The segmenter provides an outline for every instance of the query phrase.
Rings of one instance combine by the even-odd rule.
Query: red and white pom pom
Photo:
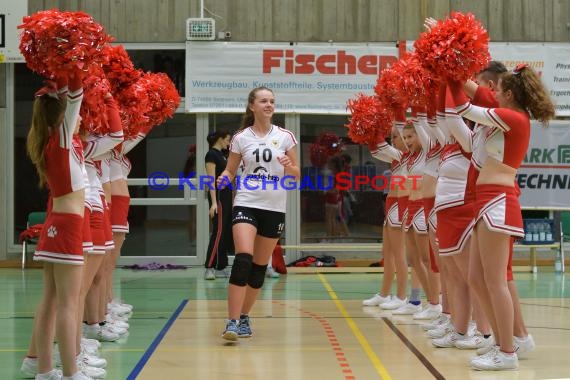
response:
[[[415,53],[411,53],[399,60],[394,66],[395,70],[401,74],[400,90],[403,93],[402,98],[406,98],[410,106],[426,106],[436,94],[438,89],[438,82],[434,80],[432,74],[422,66],[418,57]]]
[[[147,126],[149,122],[149,118],[147,115],[151,108],[150,102],[148,98],[148,91],[146,87],[146,81],[140,79],[126,87],[122,88],[112,94],[118,104],[120,109],[121,122],[123,126],[123,132],[126,139],[131,138],[135,138],[143,127]]]
[[[393,115],[389,107],[387,107],[375,96],[370,96],[360,93],[356,99],[350,99],[348,102],[348,108],[351,114],[349,123],[345,125],[348,129],[348,137],[354,142],[358,144],[371,144],[379,141],[381,137],[389,135],[391,131]]]
[[[317,138],[317,143],[324,147],[326,153],[329,157],[337,154],[341,152],[343,148],[344,144],[339,136],[333,133],[323,133]]]
[[[402,90],[403,74],[400,72],[403,66],[395,64],[395,65],[388,69],[382,71],[375,87],[374,90],[380,102],[390,108],[394,109],[401,106],[403,104],[407,104],[408,100],[405,93]]]
[[[326,148],[317,142],[314,142],[310,148],[310,160],[312,165],[318,168],[323,168],[328,160],[328,156]]]
[[[145,81],[150,107],[146,115],[149,119],[150,128],[163,123],[168,118],[172,118],[180,103],[181,99],[174,84],[168,76],[164,73],[145,73],[141,79],[141,80]]]
[[[487,31],[479,21],[470,13],[465,14],[458,12],[452,12],[449,18],[444,21],[440,21],[428,32],[423,32],[414,44],[415,50],[423,66],[434,74],[436,78],[464,81],[486,67],[490,59],[488,48],[489,38]]]
[[[107,112],[105,102],[105,97],[111,92],[111,88],[109,82],[106,78],[102,69],[98,64],[93,64],[89,66],[88,72],[83,81],[84,97],[81,105],[80,114],[82,119],[81,128],[87,130],[89,133],[99,135],[107,134],[109,131],[109,126],[107,120]]]
[[[121,88],[127,87],[138,80],[142,74],[141,70],[136,70],[128,54],[122,45],[113,46],[108,44],[104,46],[103,51],[104,56],[103,69],[112,87],[113,92],[117,91]]]
[[[72,72],[77,68],[86,69],[92,62],[102,62],[102,47],[113,39],[105,33],[102,25],[98,23],[89,15],[83,12],[61,12],[57,10],[39,11],[32,15],[24,17],[23,23],[17,27],[24,30],[21,35],[19,48],[25,59],[28,67],[38,74],[51,78],[60,77]]]

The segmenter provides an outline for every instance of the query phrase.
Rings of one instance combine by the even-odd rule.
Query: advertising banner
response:
[[[347,114],[346,105],[348,100],[360,92],[373,95],[375,85],[381,71],[398,60],[398,50],[395,43],[386,44],[276,43],[188,42],[186,44],[186,86],[185,103],[187,112],[243,112],[247,103],[247,95],[254,88],[265,85],[276,93],[276,112],[285,112],[311,114]]]
[[[517,172],[517,182],[521,190],[520,202],[522,207],[534,208],[535,207],[556,209],[565,208],[570,209],[570,121],[552,121],[546,129],[539,123],[534,121],[531,130],[531,141],[523,163]]]

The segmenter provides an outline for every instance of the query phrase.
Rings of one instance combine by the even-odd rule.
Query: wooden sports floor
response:
[[[375,307],[361,307],[361,300],[376,292],[381,273],[291,273],[276,279],[267,279],[261,297],[252,314],[253,337],[234,344],[225,343],[220,337],[226,318],[226,280],[204,281],[202,269],[193,268],[185,270],[145,271],[118,270],[116,274],[116,293],[134,307],[129,335],[118,342],[103,344],[102,354],[108,361],[108,379],[224,379],[308,379],[312,380],[387,379],[570,379],[570,290],[564,286],[569,275],[555,274],[541,267],[538,274],[515,273],[527,325],[537,344],[537,349],[519,362],[521,370],[506,372],[480,372],[469,369],[467,362],[473,352],[433,347],[418,323],[410,317],[396,317]],[[0,269],[0,379],[20,379],[18,370],[28,344],[35,306],[41,293],[41,269]]]

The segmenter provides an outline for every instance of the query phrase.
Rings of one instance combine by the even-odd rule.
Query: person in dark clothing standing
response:
[[[213,280],[217,277],[229,277],[225,270],[228,264],[228,253],[233,253],[232,215],[233,192],[230,186],[218,191],[213,184],[208,193],[209,207],[209,216],[212,222],[212,226],[205,265],[206,270],[205,275],[205,280]],[[205,157],[206,174],[211,178],[216,178],[225,170],[227,159],[224,153],[227,149],[230,143],[231,134],[226,131],[217,130],[209,134],[207,138],[210,148]]]

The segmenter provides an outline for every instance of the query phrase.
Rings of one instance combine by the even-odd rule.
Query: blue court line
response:
[[[189,300],[185,298],[171,316],[167,322],[153,341],[147,349],[141,358],[127,378],[127,380],[135,380],[142,370],[166,334],[174,322],[185,307]]]

